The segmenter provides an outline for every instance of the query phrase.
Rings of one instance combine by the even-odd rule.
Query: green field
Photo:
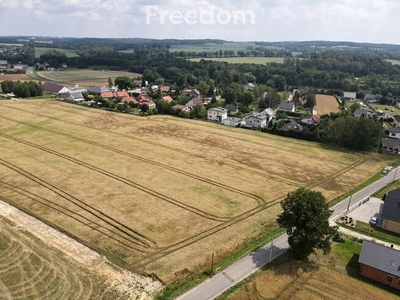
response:
[[[278,57],[230,57],[226,58],[200,58],[188,59],[193,62],[198,62],[202,60],[214,61],[221,62],[225,62],[235,64],[257,64],[278,63],[282,63],[284,62],[284,58]]]
[[[55,48],[39,47],[35,47],[35,49],[36,57],[38,58],[43,54],[48,51],[53,50],[59,51],[65,53],[67,57],[71,58],[72,57],[78,57],[78,55],[76,51],[74,50],[65,49]]]
[[[372,107],[377,110],[379,110],[379,109],[385,112],[387,112],[393,115],[399,115],[400,113],[400,109],[395,106],[387,105],[371,104],[371,108]]]

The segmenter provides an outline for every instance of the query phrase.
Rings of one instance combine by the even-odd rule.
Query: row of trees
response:
[[[25,98],[41,96],[43,95],[43,88],[41,84],[37,82],[31,81],[26,82],[16,81],[2,81],[1,84],[1,88],[4,93],[14,93],[16,97]]]

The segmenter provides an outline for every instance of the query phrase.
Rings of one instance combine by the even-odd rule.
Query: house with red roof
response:
[[[162,97],[162,100],[166,102],[170,103],[174,101],[172,97],[170,96],[166,96]]]
[[[303,123],[305,123],[311,125],[318,125],[321,121],[320,117],[316,115],[309,115],[311,116],[306,116],[305,118],[300,121]]]

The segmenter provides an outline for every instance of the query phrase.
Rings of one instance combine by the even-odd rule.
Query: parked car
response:
[[[375,216],[371,218],[369,223],[372,225],[376,225],[378,220],[377,217],[376,218]]]

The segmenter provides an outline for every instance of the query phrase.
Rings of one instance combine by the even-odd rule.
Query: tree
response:
[[[115,79],[115,85],[117,85],[119,89],[124,90],[122,89],[127,90],[133,86],[131,78],[128,76],[120,76]]]
[[[315,94],[308,94],[306,97],[304,107],[307,108],[313,109],[316,105],[316,98]]]
[[[329,224],[329,219],[331,212],[325,198],[320,192],[316,192],[305,188],[300,188],[295,191],[288,193],[281,205],[283,212],[278,216],[277,221],[280,226],[286,228],[288,239],[294,258],[298,260],[304,260],[317,249],[323,250],[324,254],[329,253],[331,248],[331,240],[337,231],[337,227],[331,227]]]

